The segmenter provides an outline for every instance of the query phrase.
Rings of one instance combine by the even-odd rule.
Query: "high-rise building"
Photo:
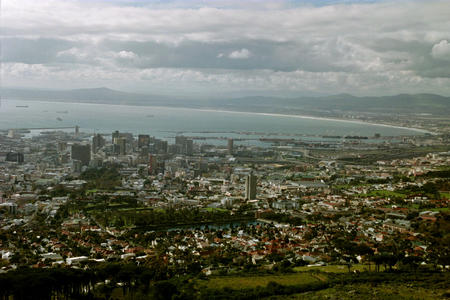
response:
[[[121,137],[117,139],[117,143],[116,143],[119,147],[119,154],[122,155],[126,155],[127,149],[127,139],[123,137]]]
[[[192,155],[193,153],[193,140],[186,138],[188,137],[182,136],[176,136],[175,141],[175,145],[178,146],[179,150],[178,152],[179,154]]]
[[[130,145],[130,149],[132,145],[134,140],[133,135],[132,133],[120,133],[119,131],[115,131],[112,133],[112,137],[113,153],[116,154],[125,155],[127,152],[127,145]]]
[[[93,138],[92,139],[92,151],[93,153],[97,153],[99,149],[101,149],[105,144],[105,139],[99,134],[95,134]]]
[[[256,191],[257,179],[255,175],[254,176],[252,172],[246,177],[245,190],[245,199],[248,200],[252,200],[256,199]]]
[[[154,149],[153,149],[155,153],[157,153],[164,154],[168,152],[168,142],[166,141],[157,139],[154,143]]]
[[[63,142],[58,142],[57,147],[57,151],[60,153],[65,152],[67,149],[67,142],[61,141]]]
[[[183,136],[176,136],[175,139],[175,144],[180,145],[184,145],[186,140],[187,140],[187,137]]]
[[[150,143],[150,137],[149,135],[145,135],[142,134],[138,135],[138,147],[140,148],[144,147],[148,147]]]
[[[79,127],[77,124],[75,127],[75,135],[78,136],[79,134]]]
[[[88,144],[73,144],[71,147],[71,159],[74,160],[79,160],[83,166],[87,166],[89,163],[91,156],[91,146]]]
[[[149,155],[148,169],[148,173],[149,175],[153,175],[157,173],[157,160],[156,156],[152,155]]]
[[[114,141],[120,137],[120,135],[119,130],[118,132],[117,130],[113,132],[112,135],[112,141],[113,145],[115,143]]]
[[[6,156],[5,160],[9,162],[23,163],[24,161],[24,154],[19,152],[10,152],[6,154]]]
[[[143,147],[139,149],[139,160],[142,162],[140,163],[144,163],[148,162],[149,156],[149,148],[147,147]]]
[[[234,143],[233,139],[229,138],[231,139],[228,139],[227,145],[227,149],[229,154],[233,154],[233,149]]]
[[[184,150],[184,154],[189,155],[187,156],[191,156],[193,153],[193,141],[192,139],[188,139],[185,141]]]

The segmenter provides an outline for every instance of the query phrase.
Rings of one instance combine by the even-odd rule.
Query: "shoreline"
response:
[[[109,105],[129,107],[152,107],[168,109],[182,109],[189,110],[206,112],[229,113],[233,114],[256,115],[274,117],[294,118],[301,119],[317,120],[338,122],[377,126],[385,127],[389,128],[409,130],[425,134],[437,135],[437,133],[424,129],[412,127],[408,127],[389,124],[368,122],[359,120],[352,120],[328,117],[320,117],[307,115],[289,114],[260,112],[229,110],[206,108],[198,108],[178,106],[145,105],[121,104],[93,103],[81,102],[63,101],[53,100],[55,101],[47,100],[35,100],[13,99],[2,99],[7,101],[10,100],[15,101],[45,103],[61,103],[89,105]]]
[[[227,110],[205,109],[200,108],[198,109],[192,109],[195,110],[209,112],[234,113],[246,114],[267,116],[282,117],[317,120],[330,121],[350,123],[365,125],[379,126],[391,128],[401,129],[405,129],[423,133],[427,133],[435,135],[437,133],[430,132],[429,130],[412,127],[408,127],[388,124],[380,123],[376,123],[357,120],[340,119],[336,118],[320,117],[304,115],[288,114],[273,113],[255,112],[247,112]]]

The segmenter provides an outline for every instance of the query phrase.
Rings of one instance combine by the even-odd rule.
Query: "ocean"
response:
[[[403,136],[424,134],[424,132],[412,129],[358,122],[300,116],[259,113],[220,111],[200,109],[144,106],[113,105],[14,100],[2,99],[0,107],[0,129],[23,128],[51,128],[80,126],[80,131],[86,132],[109,133],[115,130],[137,134],[149,134],[158,138],[170,140],[176,135],[182,135],[200,137],[217,137],[247,140],[263,138],[289,138],[324,139],[320,136],[373,136],[377,132],[383,136]]]

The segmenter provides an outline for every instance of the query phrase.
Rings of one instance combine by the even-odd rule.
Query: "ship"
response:
[[[30,106],[26,105],[16,105],[16,108],[27,108]]]

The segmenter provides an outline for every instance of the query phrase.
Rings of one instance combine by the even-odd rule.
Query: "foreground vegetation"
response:
[[[357,272],[345,273],[339,268],[327,266],[311,270],[292,273],[268,272],[241,273],[230,276],[218,276],[206,277],[200,272],[192,272],[188,275],[172,274],[162,265],[146,266],[137,266],[133,264],[115,263],[107,263],[93,266],[85,265],[86,270],[57,268],[49,269],[35,269],[23,268],[0,275],[0,299],[7,299],[12,296],[16,299],[76,299],[262,299],[266,298],[275,299],[351,299],[435,299],[449,296],[450,272],[424,268],[413,272],[392,271],[378,272]]]
[[[413,281],[406,284],[399,284],[395,282],[373,283],[360,283],[343,285],[339,284],[329,288],[318,291],[314,291],[280,296],[272,296],[269,298],[273,300],[290,299],[361,299],[397,300],[408,299],[438,299],[448,297],[449,293],[444,286],[433,286],[432,288],[425,286],[419,281]]]

